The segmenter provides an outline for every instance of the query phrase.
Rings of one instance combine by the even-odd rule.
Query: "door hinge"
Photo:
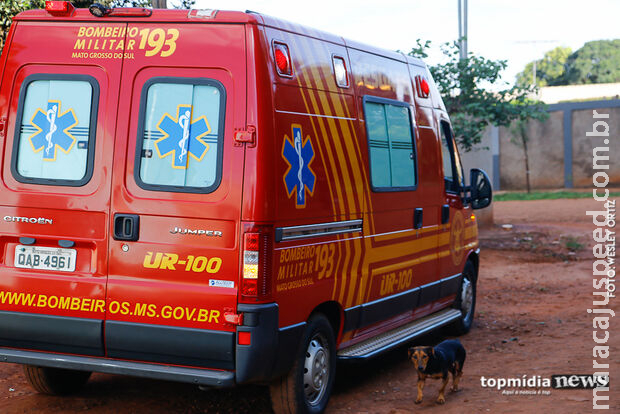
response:
[[[251,147],[254,147],[256,143],[256,129],[253,125],[248,125],[245,130],[239,129],[235,130],[233,135],[234,139],[234,146],[242,146],[243,144],[247,144]]]

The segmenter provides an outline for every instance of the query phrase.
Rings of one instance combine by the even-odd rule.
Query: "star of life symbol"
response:
[[[75,127],[79,122],[72,108],[64,113],[61,113],[61,101],[48,100],[47,112],[38,107],[30,122],[38,130],[29,138],[35,154],[43,150],[43,161],[56,161],[57,149],[60,148],[63,152],[68,154],[77,139],[71,135],[70,130]]]
[[[303,208],[306,204],[306,189],[312,196],[315,186],[316,176],[310,168],[310,164],[315,156],[313,147],[309,137],[303,142],[302,133],[302,129],[300,125],[292,125],[293,142],[288,136],[285,136],[283,151],[283,156],[289,167],[284,177],[284,181],[289,198],[295,191],[296,197],[296,207]]]
[[[456,211],[453,216],[451,229],[450,234],[450,244],[451,254],[452,260],[455,265],[459,265],[463,259],[465,235],[465,231],[463,214],[459,211]]]
[[[172,162],[172,167],[176,169],[186,169],[188,165],[188,155],[200,162],[209,149],[209,145],[201,139],[208,135],[211,131],[207,118],[203,116],[195,120],[192,119],[193,107],[190,105],[178,105],[175,119],[166,112],[157,125],[157,127],[165,136],[155,142],[155,147],[160,158],[164,158],[173,153]]]

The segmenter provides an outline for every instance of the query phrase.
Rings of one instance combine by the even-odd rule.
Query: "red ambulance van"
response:
[[[451,324],[455,333],[467,333],[473,322],[479,252],[474,211],[491,203],[490,181],[481,170],[472,170],[468,188],[445,108],[424,62],[253,12],[159,10],[94,7],[76,10],[68,1],[48,1],[45,10],[23,12],[15,19],[0,60],[0,361],[24,364],[27,379],[40,392],[61,394],[77,390],[93,371],[163,379],[216,387],[254,382],[269,383],[276,413],[318,413],[326,409],[338,360],[364,360],[436,328]]]

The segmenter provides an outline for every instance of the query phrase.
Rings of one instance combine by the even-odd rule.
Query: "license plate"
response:
[[[48,247],[40,247],[17,245],[15,250],[14,267],[23,268],[45,270],[52,270],[70,272],[75,271],[76,255],[76,249],[68,249]]]

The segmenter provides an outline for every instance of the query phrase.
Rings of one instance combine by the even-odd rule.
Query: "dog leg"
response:
[[[444,396],[445,389],[449,381],[449,377],[447,373],[446,373],[445,377],[442,378],[442,384],[440,388],[438,397],[436,401],[439,404],[444,404],[445,402],[445,394]]]
[[[455,362],[455,369],[452,373],[452,386],[451,391],[456,392],[458,391],[458,387],[460,379],[463,373],[462,370],[457,362],[456,364]]]
[[[417,397],[415,401],[416,404],[420,404],[422,402],[423,398],[423,391],[425,384],[425,380],[426,376],[418,375],[417,392]]]

